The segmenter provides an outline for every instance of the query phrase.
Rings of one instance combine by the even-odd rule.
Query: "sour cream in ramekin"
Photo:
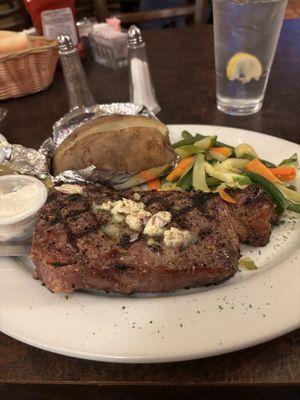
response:
[[[33,230],[41,208],[44,204],[47,198],[47,190],[44,184],[34,177],[22,175],[8,175],[0,177],[0,241],[18,241],[26,239],[32,236]]]

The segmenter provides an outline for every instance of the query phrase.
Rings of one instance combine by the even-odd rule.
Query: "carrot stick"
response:
[[[153,180],[147,183],[147,188],[150,190],[159,190],[161,187],[161,183],[159,179],[154,179],[156,180]]]
[[[286,176],[277,175],[277,176],[281,181],[288,182],[293,181],[295,179],[295,175],[291,174],[292,175],[284,175]]]
[[[229,194],[224,191],[226,190],[222,188],[218,190],[220,197],[225,201],[229,203],[234,204],[236,203],[236,200],[229,195]]]
[[[167,175],[166,180],[171,182],[175,180],[181,176],[185,171],[192,163],[194,161],[194,157],[192,156],[190,157],[189,157],[182,159],[172,171]]]
[[[274,175],[272,171],[269,170],[271,169],[267,167],[258,159],[253,159],[246,164],[245,169],[248,171],[256,173],[262,176],[273,183],[280,182],[280,180]]]
[[[295,179],[296,175],[296,169],[293,167],[277,166],[279,167],[274,168],[270,168],[270,171],[278,178],[283,181],[290,181]]]
[[[230,148],[226,147],[211,147],[210,150],[216,153],[222,154],[227,158],[231,155],[232,151]]]

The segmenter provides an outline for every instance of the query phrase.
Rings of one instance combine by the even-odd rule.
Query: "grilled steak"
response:
[[[266,192],[256,185],[251,185],[245,190],[231,190],[230,195],[236,200],[236,204],[228,206],[228,208],[232,222],[241,242],[249,244],[253,246],[265,246],[269,241],[272,225],[277,222],[278,216],[275,210],[275,206]]]
[[[43,209],[35,230],[31,255],[36,266],[35,277],[43,282],[50,291],[57,292],[70,292],[78,289],[91,288],[126,294],[137,292],[162,292],[175,290],[180,288],[221,283],[235,274],[240,253],[239,248],[239,238],[252,244],[264,243],[269,239],[271,222],[274,214],[271,201],[256,187],[234,193],[237,203],[230,207],[217,195],[192,192],[162,191],[144,191],[138,195],[131,192],[121,192],[101,186],[86,187],[82,195],[69,195],[56,192],[52,193]],[[110,208],[125,198],[143,205],[143,212],[148,214],[146,220],[162,211],[171,213],[171,219],[165,223],[163,235],[153,236],[146,234],[143,226],[139,232],[123,219],[117,221]],[[171,235],[185,232],[186,241],[167,241],[167,232]],[[255,220],[254,215],[257,211],[259,217],[259,233],[255,236]],[[259,200],[257,210],[254,201],[255,195]],[[243,216],[238,225],[238,214]],[[273,210],[268,213],[260,210]],[[260,230],[261,226],[268,227]]]

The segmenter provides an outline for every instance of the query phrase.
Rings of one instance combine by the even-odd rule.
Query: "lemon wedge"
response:
[[[263,69],[260,60],[256,56],[246,53],[242,52],[238,52],[232,56],[227,65],[226,72],[227,78],[231,81],[238,80],[244,84],[250,82],[252,79],[259,80],[262,74]]]

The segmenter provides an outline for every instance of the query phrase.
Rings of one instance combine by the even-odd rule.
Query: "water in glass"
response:
[[[256,112],[261,109],[265,91],[281,28],[285,11],[287,0],[213,0],[215,60],[216,71],[217,105],[219,110],[234,115],[248,115]]]

